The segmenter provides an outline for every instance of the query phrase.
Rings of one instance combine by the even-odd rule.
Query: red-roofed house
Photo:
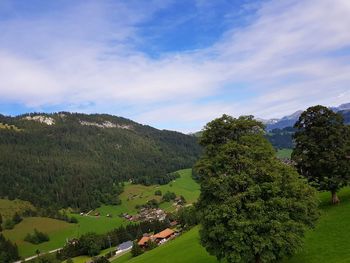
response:
[[[141,247],[145,247],[147,244],[147,242],[152,238],[148,236],[144,236],[138,241],[138,245]]]
[[[159,241],[163,239],[168,239],[173,236],[175,232],[172,230],[168,228],[160,232],[155,235],[154,234],[154,238],[157,240],[155,241]]]

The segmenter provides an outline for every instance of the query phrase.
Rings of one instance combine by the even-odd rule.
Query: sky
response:
[[[0,114],[15,115],[30,112],[50,112],[65,111],[91,113],[107,113],[127,118],[162,129],[170,129],[187,133],[200,130],[207,122],[225,113],[237,117],[241,115],[253,115],[259,118],[278,118],[313,105],[336,106],[350,101],[350,0],[263,0],[259,1],[233,0],[112,0],[83,1],[75,0],[0,0]]]

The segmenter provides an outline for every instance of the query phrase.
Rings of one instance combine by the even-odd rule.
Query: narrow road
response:
[[[20,263],[24,261],[28,261],[34,259],[38,257],[38,255],[33,255],[35,256],[28,257],[22,260],[16,261],[12,263]],[[63,248],[57,248],[59,249],[55,249],[48,252],[42,253],[39,254],[40,257],[42,255],[54,253],[62,249]]]

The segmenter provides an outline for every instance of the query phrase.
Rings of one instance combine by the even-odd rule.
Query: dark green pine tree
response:
[[[214,120],[206,125],[200,141],[205,150],[204,156],[197,163],[196,168],[201,187],[201,194],[197,206],[200,213],[201,225],[200,235],[201,243],[209,253],[216,256],[219,260],[224,259],[228,262],[277,262],[287,256],[291,256],[302,244],[302,239],[307,228],[313,226],[318,216],[316,191],[303,180],[293,168],[283,164],[275,156],[274,150],[270,144],[264,137],[264,128],[262,124],[254,120],[252,116],[242,117],[235,119],[224,114],[222,117]]]
[[[136,241],[134,241],[133,244],[131,251],[131,255],[134,257],[135,257],[139,255],[143,254],[143,251]]]
[[[350,176],[350,131],[348,127],[344,125],[342,116],[323,106],[318,105],[310,108],[303,112],[295,125],[297,130],[294,136],[295,142],[295,148],[292,154],[292,158],[296,163],[298,171],[309,180],[309,182],[315,186],[320,190],[330,191],[332,196],[332,203],[335,204],[339,202],[337,195],[337,191],[344,186],[348,184]]]

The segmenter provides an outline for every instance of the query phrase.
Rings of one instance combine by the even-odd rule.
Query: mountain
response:
[[[16,198],[27,200],[40,207],[70,207],[82,210],[87,210],[98,206],[103,203],[109,204],[118,203],[118,195],[122,190],[122,184],[126,181],[145,184],[164,184],[174,179],[176,175],[170,172],[185,168],[191,167],[200,155],[201,149],[195,137],[172,131],[156,129],[124,118],[102,114],[85,114],[61,112],[52,114],[35,113],[11,117],[0,115],[0,197],[12,199]]]
[[[277,129],[281,129],[294,126],[294,125],[299,118],[300,116],[303,111],[299,110],[292,114],[279,119],[261,120],[266,126],[267,130],[272,131],[270,130]],[[338,112],[343,115],[345,123],[350,124],[350,103],[346,103],[341,105],[337,107],[330,107],[333,111]]]

